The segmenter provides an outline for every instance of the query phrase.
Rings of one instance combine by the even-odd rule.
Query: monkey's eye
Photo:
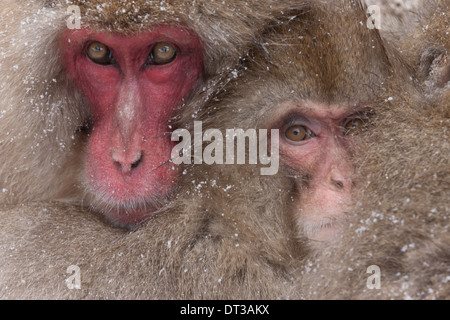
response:
[[[347,135],[356,135],[362,132],[365,128],[365,122],[363,119],[359,118],[354,118],[347,121],[344,126],[344,134]]]
[[[309,139],[313,136],[313,132],[308,128],[306,126],[300,125],[293,125],[288,128],[285,132],[285,137],[289,140],[295,142],[299,142],[304,141]]]
[[[112,64],[114,63],[114,59],[109,47],[99,42],[93,42],[88,46],[87,50],[87,54],[88,56],[94,63],[102,65],[107,65]]]
[[[165,42],[159,42],[161,43],[156,43],[151,52],[149,56],[148,64],[157,65],[162,65],[167,64],[171,62],[176,58],[177,52],[177,51],[173,45],[169,43]]]

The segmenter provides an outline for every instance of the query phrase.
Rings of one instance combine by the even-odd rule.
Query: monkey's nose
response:
[[[141,164],[143,155],[142,151],[135,153],[117,152],[113,152],[112,157],[112,158],[114,162],[122,172],[124,174],[129,174],[136,168]]]
[[[348,191],[351,187],[352,183],[352,179],[350,177],[336,176],[335,176],[330,178],[330,180],[332,188],[338,191]]]
[[[338,163],[334,163],[328,168],[326,175],[326,179],[322,180],[327,182],[328,186],[331,190],[339,192],[351,192],[353,182],[354,174],[354,169],[347,160],[343,159],[339,159]]]

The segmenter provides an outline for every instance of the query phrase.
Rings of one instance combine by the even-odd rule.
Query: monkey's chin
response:
[[[106,216],[109,221],[115,225],[120,227],[133,228],[137,227],[142,224],[155,214],[158,208],[149,205],[141,206],[141,205],[135,208],[119,207],[115,209],[111,209],[107,211],[103,210],[104,215]]]
[[[92,202],[90,206],[93,211],[103,214],[106,219],[114,225],[118,227],[133,229],[140,226],[156,214],[161,207],[163,207],[163,201],[147,201],[128,203],[121,203],[121,204],[110,202],[104,202],[99,200]]]
[[[138,188],[133,188],[125,184],[117,186],[111,185],[102,185],[98,183],[85,183],[83,189],[87,191],[84,197],[84,203],[89,205],[92,211],[103,214],[107,220],[117,226],[127,228],[134,228],[139,226],[148,220],[158,212],[167,203],[167,199],[171,197],[177,189],[172,183],[165,183],[149,185],[144,188],[138,185]]]

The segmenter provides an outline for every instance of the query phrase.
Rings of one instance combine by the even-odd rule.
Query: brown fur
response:
[[[448,16],[450,11],[450,5],[449,1],[443,0],[435,0],[430,3],[428,9],[419,19],[419,26],[415,29],[411,29],[410,34],[417,32],[413,39],[413,46],[408,46],[406,39],[401,45],[402,50],[409,58],[413,66],[417,71],[419,80],[424,82],[427,98],[431,99],[431,103],[434,107],[431,110],[431,114],[438,111],[446,118],[450,117],[450,47],[450,20]],[[435,100],[440,98],[440,102]]]
[[[253,168],[240,168],[226,166],[207,168],[203,174],[196,172],[197,176],[191,185],[184,189],[175,205],[136,231],[131,233],[107,227],[94,215],[59,204],[47,203],[16,207],[1,213],[2,223],[0,227],[2,260],[0,268],[0,297],[9,299],[26,298],[177,299],[271,299],[284,296],[292,284],[292,276],[298,252],[293,232],[283,213],[285,206],[289,201],[289,192],[281,179],[263,180]],[[64,281],[70,276],[64,272],[70,264],[81,267],[82,290],[68,290]]]
[[[443,95],[448,95],[448,89],[450,81],[450,24],[448,16],[450,9],[450,5],[449,1],[443,0],[424,1],[419,9],[408,13],[408,19],[402,19],[398,27],[386,31],[383,34],[387,41],[397,48],[403,57],[409,64],[414,71],[415,76],[422,85],[425,93],[428,99],[439,98]],[[430,104],[435,107],[431,112],[436,112],[435,108],[440,108],[440,110],[446,117],[450,116],[448,105],[439,102]]]

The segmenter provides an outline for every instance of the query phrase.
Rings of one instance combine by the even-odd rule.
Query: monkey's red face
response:
[[[179,27],[162,25],[156,27],[150,31],[130,36],[94,31],[89,29],[69,30],[63,35],[61,42],[63,58],[68,72],[71,76],[76,86],[88,100],[93,116],[93,126],[90,132],[85,168],[85,178],[89,191],[94,194],[98,206],[110,219],[123,225],[138,223],[150,215],[158,202],[169,194],[176,184],[179,170],[169,161],[173,144],[169,136],[172,130],[171,120],[176,110],[202,80],[203,68],[203,52],[200,40],[193,32]]]
[[[295,202],[295,217],[303,234],[310,239],[320,241],[332,239],[338,232],[337,223],[341,221],[352,202],[352,196],[355,192],[354,169],[350,161],[354,136],[364,129],[366,117],[365,113],[350,111],[348,107],[331,106],[325,106],[315,103],[305,103],[300,106],[296,103],[290,102],[283,106],[283,114],[276,126],[280,128],[280,154],[281,160],[290,170],[296,178],[296,183],[299,190],[299,197]]]

